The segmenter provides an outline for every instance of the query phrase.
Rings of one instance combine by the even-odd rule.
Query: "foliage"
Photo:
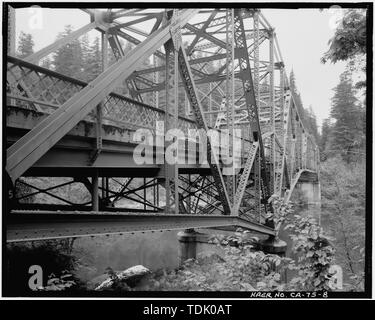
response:
[[[84,42],[85,45],[83,47],[85,51],[84,58],[85,80],[90,81],[91,81],[97,77],[102,71],[101,47],[100,42],[100,38],[96,37],[93,42],[91,46],[88,42]]]
[[[81,79],[83,78],[83,54],[81,45],[80,40],[76,39],[63,46],[57,49],[53,59],[53,63],[55,71],[64,75],[73,77]],[[58,40],[65,37],[73,32],[72,26],[67,24],[63,32],[59,33]]]
[[[322,160],[333,157],[339,152],[348,163],[355,160],[364,150],[366,143],[366,111],[356,97],[356,90],[365,89],[366,83],[363,77],[366,71],[366,10],[360,9],[349,9],[344,11],[344,14],[336,29],[335,33],[329,44],[329,49],[324,55],[321,63],[343,61],[348,62],[346,71],[340,77],[340,81],[334,90],[334,96],[332,100],[331,117],[323,122],[322,133],[322,139],[320,146]],[[351,79],[354,75],[360,76],[361,80],[353,84]]]
[[[276,233],[276,237],[278,237],[278,235],[282,226],[285,222],[289,214],[293,213],[293,205],[291,202],[285,203],[285,201],[277,195],[275,194],[269,198],[268,202],[272,204],[273,210],[274,208],[273,212],[268,214],[267,218],[272,218],[274,222],[275,226]]]
[[[222,249],[223,253],[222,257],[216,254],[203,256],[196,260],[192,259],[187,260],[179,270],[169,272],[165,271],[160,275],[156,275],[154,278],[150,279],[147,287],[142,289],[151,290],[198,291],[254,291],[258,283],[264,285],[265,276],[269,274],[273,264],[280,265],[282,259],[274,255],[268,255],[260,251],[254,251],[251,239],[247,239],[247,232],[238,232],[233,236],[227,237],[220,235],[213,238],[212,242]]]
[[[339,23],[334,35],[329,42],[329,50],[325,53],[321,59],[322,63],[330,62],[335,63],[338,61],[348,61],[347,70],[348,72],[352,73],[356,72],[365,75],[366,69],[366,22],[367,24],[366,10],[362,9],[349,9],[345,11],[342,19]],[[355,83],[355,89],[366,89],[366,84],[365,80],[360,80]]]
[[[331,119],[328,118],[323,120],[321,134],[321,138],[319,141],[319,146],[321,159],[319,160],[323,161],[326,159],[326,155],[325,153],[329,148],[328,146],[329,140],[331,136],[331,130],[332,128]]]
[[[343,268],[344,276],[344,280],[348,283],[347,287],[351,290],[363,290],[364,272],[365,267],[364,262],[365,234],[365,214],[366,192],[365,182],[366,178],[365,161],[363,158],[358,158],[356,162],[347,163],[338,156],[322,163],[321,173],[322,195],[322,216],[328,220],[329,232],[335,235],[334,245],[337,251],[336,258],[336,263]]]
[[[48,177],[28,177],[20,179],[16,184],[16,193],[17,197],[24,196],[19,202],[26,203],[38,203],[61,204],[65,204],[67,203],[61,199],[65,199],[73,203],[80,204],[90,202],[91,198],[90,193],[83,183],[75,182],[70,178],[56,177],[52,179]],[[32,195],[38,190],[32,187],[35,187],[41,189],[46,189],[66,183],[63,186],[48,190],[48,194],[43,192]],[[22,181],[28,184],[27,186],[20,181]],[[70,180],[73,183],[67,184]],[[31,196],[26,196],[30,194]]]
[[[5,287],[10,291],[18,295],[23,294],[30,294],[30,289],[28,283],[30,275],[29,270],[30,266],[35,265],[41,265],[43,272],[43,284],[47,285],[40,290],[49,290],[56,287],[59,288],[76,288],[82,285],[79,280],[70,275],[77,266],[78,262],[72,254],[73,243],[75,239],[65,239],[41,241],[34,241],[16,244],[8,244],[6,250],[7,250],[6,259],[4,262],[4,278],[7,283]]]
[[[19,37],[18,44],[17,54],[19,58],[24,58],[34,53],[33,46],[34,46],[34,42],[31,34],[23,32],[21,32]]]
[[[26,195],[28,195],[32,193],[33,191],[31,187],[22,183],[22,182],[26,182],[25,179],[26,178],[21,178],[17,180],[15,184],[15,198],[17,198],[17,199],[22,197],[25,196],[25,198],[20,199],[20,202],[25,203],[31,203],[35,200],[35,196],[30,196],[26,197]]]
[[[342,20],[337,28],[333,37],[329,42],[330,48],[324,55],[322,59],[323,64],[329,61],[335,63],[338,61],[346,61],[356,56],[361,55],[366,53],[366,11],[362,9],[350,9],[345,12]]]
[[[297,215],[292,216],[291,204],[285,204],[278,196],[273,196],[271,200],[275,211],[273,216],[279,229],[284,222],[291,231],[294,240],[293,251],[297,253],[299,258],[296,262],[292,259],[272,254],[267,254],[258,250],[259,239],[250,236],[248,231],[237,230],[235,234],[230,236],[216,235],[210,240],[220,248],[221,255],[214,254],[196,259],[188,259],[179,270],[169,272],[165,271],[161,274],[154,276],[143,290],[203,291],[260,291],[307,290],[311,291],[326,290],[331,290],[330,283],[333,274],[329,271],[333,258],[334,250],[314,219]],[[288,269],[297,271],[298,275],[286,283],[283,275]]]
[[[334,90],[334,95],[332,99],[331,117],[336,120],[331,130],[332,143],[331,148],[342,150],[346,153],[360,147],[364,148],[364,139],[365,139],[362,128],[362,120],[361,115],[362,111],[358,104],[358,103],[350,77],[348,73],[343,73],[340,77],[340,81]]]
[[[355,161],[359,155],[364,153],[366,142],[366,110],[362,107],[357,98],[355,89],[351,79],[351,74],[347,71],[340,76],[340,82],[334,89],[334,95],[332,99],[332,105],[330,114],[330,118],[323,121],[322,136],[320,143],[321,157],[323,161],[329,157],[335,156],[338,152],[348,162]]]
[[[294,290],[316,291],[319,290],[331,290],[329,283],[330,283],[332,276],[330,269],[333,259],[335,251],[324,234],[322,229],[318,224],[315,219],[308,216],[303,217],[299,215],[294,215],[294,218],[289,220],[294,222],[288,224],[285,229],[292,231],[291,239],[294,240],[293,248],[293,252],[299,255],[298,263],[293,268],[298,270],[298,276],[292,279],[290,284]]]

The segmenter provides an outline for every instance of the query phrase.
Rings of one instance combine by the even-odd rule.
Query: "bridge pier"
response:
[[[92,210],[95,211],[99,211],[99,179],[97,170],[96,170],[92,177]]]
[[[279,238],[273,236],[269,236],[268,238],[264,240],[259,242],[259,249],[268,254],[275,254],[281,257],[285,257],[286,256],[287,248],[287,243]],[[281,281],[286,283],[287,281],[287,271],[285,270],[284,272],[280,272],[280,268],[273,263],[272,269],[275,271],[280,273],[281,277]]]
[[[298,182],[296,186],[297,190],[301,191],[305,198],[306,198],[308,207],[319,208],[321,207],[321,197],[320,182],[318,181],[310,182],[301,181],[303,182]]]
[[[208,239],[208,234],[200,233],[193,229],[186,229],[181,231],[177,234],[178,240],[180,244],[180,264],[181,264],[188,259],[195,259],[199,250],[199,243],[207,243]]]
[[[260,251],[261,250],[265,252],[265,253],[272,254],[276,254],[283,257],[285,255],[287,248],[287,243],[284,241],[278,238],[278,237],[271,236],[266,239],[262,241],[259,242]]]

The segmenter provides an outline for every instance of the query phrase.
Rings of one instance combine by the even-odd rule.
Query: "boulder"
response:
[[[95,287],[95,291],[115,289],[122,286],[125,290],[128,287],[135,287],[138,282],[146,275],[150,273],[149,269],[141,265],[137,265],[120,272],[115,272],[110,269],[111,272],[108,272],[109,277],[102,282],[102,283]]]

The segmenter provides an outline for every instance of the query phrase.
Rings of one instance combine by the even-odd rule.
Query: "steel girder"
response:
[[[8,243],[13,242],[54,239],[59,238],[79,237],[103,235],[111,235],[143,231],[176,230],[181,229],[235,226],[269,235],[275,234],[273,229],[260,224],[248,221],[239,217],[220,215],[196,215],[184,214],[174,215],[163,213],[154,214],[113,212],[62,212],[58,213],[52,212],[14,211],[8,221],[7,234],[6,238]]]

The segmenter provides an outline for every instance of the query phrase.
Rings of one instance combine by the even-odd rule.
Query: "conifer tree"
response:
[[[78,78],[84,80],[84,64],[81,45],[80,40],[76,39],[65,45],[57,50],[54,56],[54,63],[55,71],[71,77]],[[58,39],[66,36],[70,34],[73,30],[71,25],[66,25],[64,31],[58,35]]]
[[[301,96],[299,92],[296,84],[296,80],[295,75],[293,69],[290,74],[289,80],[291,93],[292,93],[298,112],[303,122],[304,116],[304,110]]]
[[[335,93],[332,99],[332,106],[330,114],[335,121],[331,132],[333,145],[334,149],[342,150],[344,155],[353,148],[358,148],[362,143],[364,138],[363,133],[362,111],[358,104],[358,101],[355,95],[354,87],[349,72],[344,72],[340,77],[340,81],[334,90]]]
[[[25,58],[33,53],[34,53],[33,46],[34,48],[34,42],[31,34],[27,33],[26,33],[22,31],[20,34],[18,42],[18,48],[17,53],[18,57],[23,58]]]
[[[90,44],[86,45],[85,42],[82,47],[85,52],[84,56],[85,62],[85,80],[87,81],[91,81],[97,77],[102,71],[102,60],[101,49],[100,38],[96,37],[91,45]]]

